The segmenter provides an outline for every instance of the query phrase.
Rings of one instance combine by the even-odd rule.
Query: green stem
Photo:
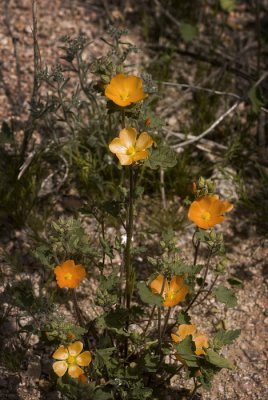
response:
[[[213,288],[214,288],[214,287],[219,276],[218,274],[214,279],[212,283],[211,284],[210,289],[209,287],[208,291],[205,296],[201,299],[197,305],[198,305],[202,304],[211,293]]]
[[[192,307],[196,301],[199,296],[202,292],[205,285],[208,272],[211,258],[213,251],[213,249],[210,249],[210,251],[208,257],[206,266],[204,275],[202,284],[192,301],[190,303],[185,311],[186,312],[188,312]]]
[[[134,219],[134,183],[133,168],[130,164],[129,171],[129,196],[128,205],[127,218],[126,231],[127,237],[124,255],[124,264],[126,277],[125,294],[125,298],[126,306],[129,311],[130,307],[133,288],[133,273],[131,259],[131,245],[133,233]],[[127,359],[128,353],[128,340],[126,337],[125,344],[125,356]],[[128,330],[129,324],[129,313],[128,315],[126,325],[126,330]]]
[[[143,335],[144,337],[153,319],[154,313],[155,313],[156,305],[154,305],[151,313],[147,324],[143,332]]]
[[[133,168],[130,164],[129,171],[129,196],[128,207],[127,224],[126,228],[127,237],[125,251],[125,261],[126,283],[126,293],[125,291],[126,306],[129,310],[131,301],[132,289],[132,282],[130,281],[132,269],[131,262],[131,245],[133,233],[134,207],[134,183]]]
[[[171,311],[171,307],[170,306],[166,315],[163,329],[161,335],[161,337],[164,337],[168,323]]]
[[[82,315],[78,305],[78,303],[75,289],[73,289],[73,302],[77,318],[77,320],[80,326],[83,327],[84,327],[84,323]]]

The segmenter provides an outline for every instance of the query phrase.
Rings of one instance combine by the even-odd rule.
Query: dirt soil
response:
[[[216,378],[211,392],[202,392],[200,399],[209,400],[268,400],[267,363],[267,340],[268,318],[267,300],[268,264],[268,240],[258,236],[254,229],[249,229],[251,223],[244,217],[236,216],[229,227],[227,239],[227,252],[230,258],[229,263],[230,272],[244,281],[244,287],[237,290],[238,306],[228,311],[210,301],[208,310],[195,308],[192,313],[193,320],[206,331],[206,317],[215,325],[223,319],[227,327],[242,330],[241,336],[224,354],[234,362],[237,368],[233,371],[221,372]],[[26,118],[28,114],[28,104],[31,94],[33,66],[33,58],[31,28],[31,0],[13,0],[9,1],[0,0],[0,33],[2,78],[0,75],[0,120]],[[54,65],[58,55],[58,38],[66,34],[70,36],[85,33],[94,40],[90,50],[96,55],[101,55],[105,45],[100,39],[111,20],[121,23],[131,15],[132,10],[128,1],[124,2],[121,8],[108,1],[66,0],[40,0],[38,6],[38,33],[40,50],[44,64]],[[28,356],[23,373],[11,372],[0,366],[0,400],[35,400],[39,399],[56,400],[61,396],[55,391],[49,391],[47,377],[51,368],[51,360],[49,354],[38,354],[33,350]],[[143,42],[139,27],[134,26],[128,39],[139,46]],[[19,60],[20,78],[18,82],[14,52],[14,42]],[[16,320],[10,322],[6,331],[12,338],[12,329],[16,329]],[[172,382],[172,387],[180,387],[180,382],[176,377]],[[9,19],[5,10],[5,3],[9,3]],[[32,337],[33,349],[39,338]],[[38,286],[38,275],[31,277]],[[168,394],[165,400],[173,399]]]

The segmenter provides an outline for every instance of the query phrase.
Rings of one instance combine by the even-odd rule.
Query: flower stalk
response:
[[[128,205],[127,220],[126,231],[127,237],[124,257],[125,261],[126,285],[125,297],[126,305],[127,309],[129,309],[131,300],[132,290],[132,286],[131,278],[132,274],[131,251],[131,244],[133,235],[134,217],[134,179],[133,168],[130,164],[129,171],[129,194]]]

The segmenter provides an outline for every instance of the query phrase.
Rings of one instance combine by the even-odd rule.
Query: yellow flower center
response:
[[[121,92],[119,96],[122,101],[124,101],[128,100],[129,96],[129,92],[123,92],[122,94]]]
[[[167,295],[168,299],[173,300],[175,297],[176,293],[174,291],[170,291],[170,293],[169,291]]]
[[[127,149],[127,153],[126,154],[130,156],[134,156],[136,154],[136,150],[134,146],[132,146]]]
[[[211,219],[211,215],[208,211],[204,211],[201,216],[203,220],[207,221]]]
[[[76,358],[75,357],[70,355],[67,360],[67,363],[70,364],[74,364],[76,362]]]
[[[64,275],[64,279],[67,280],[71,280],[72,278],[72,274],[71,273],[67,273]]]

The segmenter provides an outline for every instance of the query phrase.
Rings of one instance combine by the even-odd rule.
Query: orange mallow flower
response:
[[[183,301],[187,294],[189,290],[188,286],[184,282],[184,278],[181,276],[173,276],[170,281],[170,283],[166,280],[163,288],[164,279],[163,275],[159,274],[150,284],[150,288],[154,293],[161,294],[164,300],[163,305],[168,307],[172,307]]]
[[[86,272],[84,267],[81,265],[75,265],[75,262],[72,260],[66,260],[66,261],[56,267],[55,266],[54,272],[56,276],[57,283],[60,288],[76,288],[80,285],[80,281],[86,276]]]
[[[223,222],[224,218],[224,213],[231,211],[233,207],[233,205],[227,201],[223,201],[219,199],[218,195],[211,195],[207,196],[201,197],[191,203],[188,213],[188,218],[196,224],[200,228],[204,229],[208,229],[219,223]]]
[[[68,369],[68,374],[73,378],[79,378],[85,371],[80,367],[85,367],[89,365],[92,360],[91,352],[87,351],[81,353],[83,347],[83,343],[78,340],[67,347],[67,348],[62,345],[55,351],[52,357],[58,361],[54,362],[52,367],[55,373],[61,378],[66,372]]]
[[[127,76],[123,74],[118,74],[112,78],[110,82],[106,87],[105,92],[105,96],[121,107],[125,107],[131,104],[131,103],[135,103],[140,101],[144,99],[147,95],[144,93],[142,80],[138,77],[134,76]]]
[[[144,132],[141,133],[137,139],[137,130],[133,128],[125,128],[120,131],[119,136],[112,140],[109,146],[110,151],[117,156],[119,160],[121,165],[131,165],[137,161],[147,159],[150,153],[146,149],[152,146],[153,142],[152,138],[148,133]]]
[[[179,343],[184,340],[187,336],[192,335],[193,340],[195,344],[195,349],[196,347],[195,354],[198,355],[204,355],[205,353],[203,349],[209,347],[208,343],[208,339],[207,336],[202,333],[197,331],[195,325],[193,324],[181,324],[174,333],[170,334],[172,338],[175,343]]]

